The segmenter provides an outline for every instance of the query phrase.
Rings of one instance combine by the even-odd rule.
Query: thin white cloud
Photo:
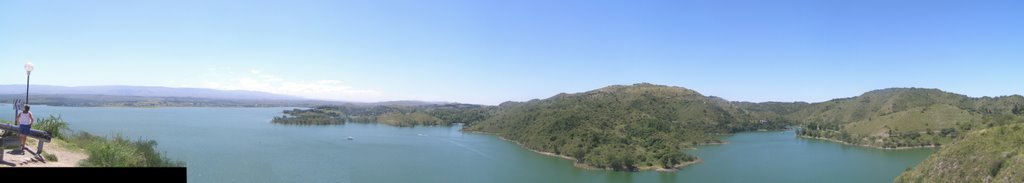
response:
[[[203,86],[209,88],[227,90],[243,90],[258,91],[281,94],[297,96],[315,99],[358,101],[373,101],[380,100],[383,95],[381,92],[369,89],[359,89],[346,85],[341,81],[335,80],[297,81],[289,80],[269,74],[267,74],[259,70],[251,69],[248,75],[241,76],[227,77],[228,79],[220,81],[208,81],[201,84]]]

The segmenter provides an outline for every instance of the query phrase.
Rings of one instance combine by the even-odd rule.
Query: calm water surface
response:
[[[271,124],[270,120],[286,108],[91,108],[36,106],[32,110],[37,116],[61,114],[73,129],[106,135],[121,134],[130,137],[157,140],[159,149],[172,158],[187,162],[189,182],[510,182],[790,182],[889,182],[903,170],[918,163],[931,153],[932,149],[898,150],[881,150],[849,146],[824,141],[796,138],[793,132],[748,132],[723,137],[730,144],[699,147],[689,152],[705,159],[703,163],[693,165],[677,172],[617,172],[584,170],[574,167],[570,161],[542,155],[523,149],[512,143],[500,140],[494,136],[460,132],[458,127],[426,127],[402,128],[372,124],[349,124],[338,126],[288,126]],[[2,119],[13,119],[13,112],[0,113]],[[350,136],[356,140],[346,140]]]

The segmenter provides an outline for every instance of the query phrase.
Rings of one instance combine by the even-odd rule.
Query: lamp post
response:
[[[26,89],[25,104],[27,105],[28,103],[29,89],[30,75],[34,68],[34,66],[31,62],[24,64],[24,68],[25,70],[27,75],[26,80]]]

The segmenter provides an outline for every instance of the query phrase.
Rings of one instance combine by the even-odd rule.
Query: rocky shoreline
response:
[[[798,137],[803,138],[814,139],[828,141],[842,144],[846,145],[863,147],[879,149],[888,150],[899,150],[908,149],[929,148],[936,148],[941,146],[930,145],[924,146],[912,146],[898,147],[892,148],[875,146],[871,145],[863,144],[855,144],[847,142],[834,139],[819,137],[806,136],[802,135],[797,135]]]

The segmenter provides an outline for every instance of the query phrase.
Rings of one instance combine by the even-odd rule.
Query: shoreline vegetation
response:
[[[797,135],[797,137],[809,139],[819,140],[846,145],[860,147],[871,148],[885,150],[901,150],[910,149],[933,148],[938,148],[942,146],[940,145],[917,146],[892,147],[887,147],[875,146],[864,144],[855,144],[835,139],[831,139],[822,137],[817,137],[801,135]]]
[[[457,122],[465,124],[462,131],[494,134],[532,151],[571,158],[575,163],[595,168],[632,171],[645,167],[660,167],[667,169],[700,159],[680,150],[704,144],[722,143],[716,135],[740,132],[776,130],[797,127],[796,136],[830,141],[849,145],[888,150],[940,147],[958,140],[973,130],[1013,123],[1024,123],[1024,97],[1019,95],[973,98],[936,89],[912,88],[891,88],[870,91],[858,96],[814,103],[798,102],[735,102],[712,96],[706,96],[687,88],[644,83],[629,85],[615,85],[579,93],[561,93],[545,99],[537,99],[521,102],[505,102],[496,106],[469,105],[462,107],[435,105],[392,106],[386,105],[358,106],[350,105],[320,106],[309,109],[284,111],[285,115],[273,118],[272,123],[296,125],[339,125],[348,122],[377,122],[396,126],[447,125]]]
[[[368,106],[347,104],[336,106],[320,106],[307,109],[295,109],[283,111],[284,115],[272,118],[271,123],[289,125],[342,125],[346,123],[380,123],[403,127],[440,125],[447,126],[458,123],[465,124],[471,124],[489,118],[492,114],[491,107],[469,104],[435,104],[415,106],[373,105]]]
[[[108,137],[104,136],[99,136],[86,132],[74,132],[69,128],[68,123],[59,116],[50,116],[43,118],[38,118],[36,124],[32,126],[35,129],[50,132],[54,139],[52,140],[63,142],[61,148],[82,150],[87,156],[75,166],[88,167],[184,167],[185,163],[181,161],[172,160],[163,153],[156,150],[157,141],[151,140],[139,139],[131,140],[119,134]],[[9,135],[13,137],[14,132],[5,132],[4,135]],[[13,122],[4,120],[3,123],[13,124]],[[60,157],[55,157],[59,160]]]
[[[978,129],[989,128],[1006,124],[1024,123],[1024,97],[1017,95],[976,98],[935,89],[913,88],[891,88],[871,91],[858,96],[831,100],[814,104],[798,111],[788,114],[789,118],[797,122],[801,127],[797,134],[801,136],[826,139],[853,145],[887,149],[917,148],[926,147],[940,147],[957,141],[965,134]]]
[[[526,147],[525,145],[519,142],[507,139],[496,134],[490,134],[488,135],[493,135],[502,140],[510,142],[517,144],[521,148],[543,155],[555,157],[572,161],[573,165],[578,168],[592,170],[615,171],[617,169],[609,168],[601,168],[593,166],[583,163],[579,160],[575,158],[569,156],[558,154],[551,152],[540,151]],[[677,171],[684,167],[695,164],[703,162],[703,160],[697,157],[695,160],[684,162],[670,166],[672,168],[668,168],[656,166],[639,166],[627,171],[637,172],[635,171],[646,171],[651,170],[661,172],[670,172]],[[479,132],[483,134],[488,134],[485,133]]]

